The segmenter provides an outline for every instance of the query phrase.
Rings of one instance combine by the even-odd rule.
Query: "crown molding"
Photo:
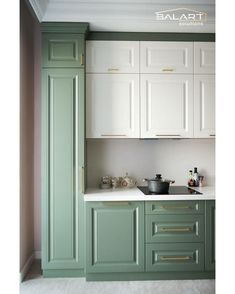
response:
[[[88,22],[91,31],[122,31],[126,32],[130,31],[137,32],[182,32],[215,33],[215,0],[183,0],[179,5],[179,0],[94,0],[28,0],[31,4],[40,22]],[[207,21],[201,26],[179,26],[179,24],[171,21],[161,21],[156,19],[155,12],[160,12],[165,10],[178,9],[182,7],[207,13]]]
[[[206,12],[208,16],[207,21],[203,26],[180,26],[176,23],[169,21],[162,21],[156,20],[155,12],[171,9],[177,9],[182,8],[182,3],[181,5],[171,4],[157,4],[150,0],[145,1],[135,0],[127,0],[126,3],[112,0],[108,2],[104,1],[98,1],[90,0],[86,1],[78,0],[77,1],[71,0],[66,1],[58,0],[50,0],[45,14],[43,20],[47,22],[51,21],[76,22],[89,22],[90,30],[95,31],[122,31],[145,32],[143,31],[155,32],[159,31],[166,32],[208,32],[215,33],[215,6],[212,4],[199,4],[189,5],[184,4],[183,7],[194,10]]]
[[[28,0],[34,11],[40,23],[42,21],[44,16],[46,12],[46,10],[50,0]]]

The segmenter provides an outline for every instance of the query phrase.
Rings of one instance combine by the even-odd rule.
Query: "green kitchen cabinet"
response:
[[[70,39],[71,35],[69,29],[66,33],[66,25],[61,28],[54,23],[46,24],[42,24],[42,42],[43,54],[42,58],[43,62],[42,67],[42,97],[41,108],[42,114],[41,118],[42,130],[42,177],[42,188],[41,192],[42,206],[42,267],[44,276],[79,276],[84,275],[84,203],[83,199],[84,189],[85,126],[84,117],[85,108],[84,85],[84,71],[83,66],[71,59],[68,63],[63,59],[71,48],[63,43],[65,39]],[[74,56],[77,56],[76,50],[85,47],[84,34],[74,34]],[[52,56],[56,57],[52,62],[44,63],[48,56],[48,51],[43,50],[47,45],[48,35],[50,40],[57,40],[57,43],[53,44]],[[71,30],[71,24],[67,27]],[[77,24],[74,29],[78,28]]]
[[[206,201],[206,208],[205,206],[206,216],[205,229],[206,233],[205,234],[206,238],[205,243],[205,267],[206,271],[215,271],[215,201],[213,200],[209,200],[211,201]]]
[[[43,66],[46,67],[84,67],[84,59],[85,43],[85,39],[84,34],[63,34],[45,33],[43,36],[43,52],[42,56]]]
[[[146,214],[162,214],[166,215],[171,214],[204,214],[204,201],[194,200],[189,200],[185,201],[181,200],[180,201],[176,200],[177,201],[152,201],[146,202],[145,211]]]
[[[146,229],[145,227],[146,237],[146,242],[151,243],[158,242],[156,243],[169,242],[204,242],[204,215],[146,215],[145,220]]]
[[[144,272],[144,202],[88,202],[86,205],[86,273],[119,272]]]
[[[183,272],[188,271],[204,271],[204,243],[164,243],[156,244],[152,244],[146,244],[146,271],[151,272],[163,272],[168,271],[172,272],[183,271]]]

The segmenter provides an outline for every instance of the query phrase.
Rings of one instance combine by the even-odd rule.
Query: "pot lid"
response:
[[[160,174],[156,174],[155,178],[151,179],[147,179],[145,180],[152,181],[156,181],[163,182],[162,175]]]

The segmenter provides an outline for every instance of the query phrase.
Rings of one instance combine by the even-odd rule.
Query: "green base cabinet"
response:
[[[110,203],[102,202],[91,202],[86,204],[86,273],[116,272],[144,272],[144,202],[114,202]]]
[[[200,279],[214,279],[215,275],[214,260],[214,250],[215,242],[214,233],[215,201],[157,201],[147,202],[86,202],[86,267],[85,271],[86,279],[90,281],[135,280]]]
[[[208,271],[215,271],[215,202],[216,201],[212,200],[210,201],[206,201],[206,224],[205,228],[206,232],[205,234],[206,238],[205,249],[205,254],[206,258],[205,263],[205,269]]]
[[[85,41],[84,33],[78,34],[73,34],[72,40],[69,32],[65,32],[67,26],[64,26],[62,31],[54,24],[50,23],[49,27],[45,24],[42,25],[43,52],[42,83],[42,189],[41,193],[42,205],[42,267],[44,276],[69,276],[74,275],[79,276],[84,275],[84,205],[83,197],[84,189],[83,175],[85,147],[84,149],[85,128],[84,115],[85,108],[84,85],[84,69],[77,61],[78,51],[84,53]],[[76,60],[71,59],[73,55]],[[49,50],[44,50],[46,46]],[[53,31],[57,29],[56,33]]]

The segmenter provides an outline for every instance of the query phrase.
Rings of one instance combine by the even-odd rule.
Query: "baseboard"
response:
[[[41,251],[35,251],[35,259],[41,259]]]
[[[28,259],[25,263],[20,272],[20,282],[22,282],[27,274],[32,264],[35,259],[35,253],[33,253]]]

